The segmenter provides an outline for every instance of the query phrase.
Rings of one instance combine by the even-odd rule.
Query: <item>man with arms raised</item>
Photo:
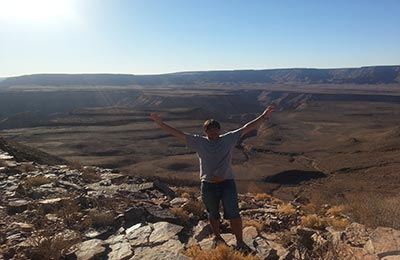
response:
[[[172,135],[185,142],[188,148],[196,152],[199,158],[200,165],[201,193],[202,200],[207,210],[209,219],[214,236],[213,241],[212,248],[215,248],[218,243],[225,243],[220,234],[220,216],[219,212],[220,202],[222,202],[224,211],[224,218],[229,219],[232,231],[236,238],[238,249],[248,252],[250,251],[249,247],[244,243],[242,233],[242,221],[239,214],[238,201],[238,197],[232,169],[232,156],[233,150],[239,139],[248,133],[259,128],[274,109],[272,106],[268,106],[260,116],[237,129],[223,134],[220,133],[221,127],[219,123],[213,119],[206,120],[203,126],[206,136],[202,136],[185,133],[177,129],[162,121],[161,117],[156,113],[151,113],[151,118],[163,129]]]

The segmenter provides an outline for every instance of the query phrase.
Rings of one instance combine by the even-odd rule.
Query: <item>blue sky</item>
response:
[[[68,0],[0,0],[0,77],[39,73],[117,73],[152,74],[182,71],[207,70],[254,69],[305,67],[316,68],[356,67],[374,65],[400,65],[400,0],[350,0],[346,1],[288,0],[275,1],[199,0]]]

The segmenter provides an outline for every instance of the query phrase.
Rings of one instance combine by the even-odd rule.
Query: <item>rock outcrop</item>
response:
[[[197,248],[199,256],[194,259],[201,259],[201,253],[211,249],[211,230],[201,203],[197,198],[197,194],[186,193],[175,187],[170,187],[159,181],[151,182],[144,179],[121,174],[111,170],[94,167],[84,167],[76,169],[66,165],[46,165],[29,162],[20,162],[4,151],[0,151],[0,259],[110,259],[114,260],[153,259],[193,259],[192,248]],[[400,259],[400,231],[382,227],[371,229],[357,223],[338,228],[325,218],[319,225],[303,221],[309,217],[301,210],[302,205],[297,202],[284,203],[267,195],[240,194],[240,208],[244,223],[243,235],[245,241],[253,251],[254,259]],[[236,244],[235,237],[230,233],[228,223],[222,222],[222,236],[233,249]]]

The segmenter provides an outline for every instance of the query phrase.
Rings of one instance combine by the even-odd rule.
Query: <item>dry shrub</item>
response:
[[[231,248],[224,245],[220,245],[215,249],[206,249],[202,250],[199,246],[193,246],[184,251],[183,254],[195,260],[205,260],[203,259],[212,260],[259,260],[259,258],[253,255],[249,254],[250,255],[245,255]]]
[[[265,224],[259,221],[253,220],[243,220],[243,225],[244,227],[248,226],[252,226],[256,228],[258,232],[260,232],[264,230],[265,226]]]
[[[102,227],[111,226],[114,224],[114,217],[112,213],[108,211],[104,212],[102,212],[96,209],[89,211],[89,218],[90,216],[92,226],[96,228],[98,227]]]
[[[171,211],[182,220],[186,222],[187,221],[189,221],[190,217],[188,213],[189,212],[186,212],[183,208],[179,207],[173,207],[172,206]]]
[[[191,199],[191,195],[189,193],[185,192],[183,192],[180,196],[183,198]]]
[[[64,200],[61,208],[57,213],[63,220],[66,225],[69,226],[73,226],[79,223],[80,223],[80,211],[81,209],[79,205],[76,200],[72,199],[67,199],[69,200]]]
[[[23,163],[25,164],[21,164],[18,168],[20,171],[24,172],[28,172],[35,171],[36,169],[36,167],[31,163]]]
[[[199,196],[199,188],[196,186],[177,187],[173,186],[173,188],[178,196],[185,198],[192,199],[193,197],[193,199]]]
[[[294,208],[292,204],[288,203],[286,203],[280,206],[278,211],[286,214],[294,214],[296,213],[296,209]]]
[[[343,205],[337,205],[339,206],[334,206],[328,209],[326,213],[327,216],[339,216],[344,212],[345,208]]]
[[[285,203],[280,199],[276,198],[272,198],[271,203],[277,205],[281,205]]]
[[[76,160],[71,160],[68,162],[68,166],[72,169],[81,170],[83,169],[83,165],[80,161]]]
[[[101,178],[100,174],[97,173],[95,168],[91,167],[85,167],[82,171],[81,178],[82,178],[84,182],[89,183],[93,183],[101,180]]]
[[[301,217],[301,225],[311,228],[316,229],[322,230],[323,229],[327,226],[327,223],[325,219],[315,214],[310,214],[312,215],[309,215]]]
[[[349,213],[356,222],[362,223],[368,225],[366,226],[375,227],[380,226],[391,227],[396,229],[400,229],[400,196],[392,196],[388,197],[384,196],[371,195],[370,193],[357,193],[353,194],[349,194],[347,198],[347,203],[346,207],[349,211]]]
[[[263,200],[267,200],[271,198],[271,195],[270,195],[266,193],[258,193],[254,195],[254,200],[258,201]]]
[[[204,213],[205,209],[203,203],[197,200],[190,200],[183,205],[183,209],[190,213],[194,213],[193,214],[198,216]]]
[[[90,203],[89,207],[92,208],[99,208],[107,210],[116,211],[123,211],[132,204],[132,198],[128,196],[116,196],[110,197],[112,196],[109,196],[105,197],[93,197],[90,199]]]
[[[328,218],[327,221],[329,224],[331,226],[337,230],[343,230],[350,224],[348,219],[342,218]]]
[[[301,207],[303,211],[306,215],[312,214],[316,214],[317,210],[318,212],[316,205],[312,203],[307,203],[309,204],[304,205]]]
[[[46,184],[53,182],[48,178],[42,175],[37,175],[39,176],[28,177],[24,179],[24,184],[29,187],[36,187]]]
[[[57,260],[62,258],[67,253],[71,246],[79,242],[80,238],[79,237],[67,238],[61,235],[55,235],[53,236],[49,236],[36,238],[32,240],[33,248],[28,252],[28,256],[33,260]]]

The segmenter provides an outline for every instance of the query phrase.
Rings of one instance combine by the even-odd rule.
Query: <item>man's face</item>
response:
[[[211,127],[213,128],[210,128],[206,130],[205,131],[206,134],[209,140],[217,140],[219,137],[220,133],[220,129],[216,127]]]

